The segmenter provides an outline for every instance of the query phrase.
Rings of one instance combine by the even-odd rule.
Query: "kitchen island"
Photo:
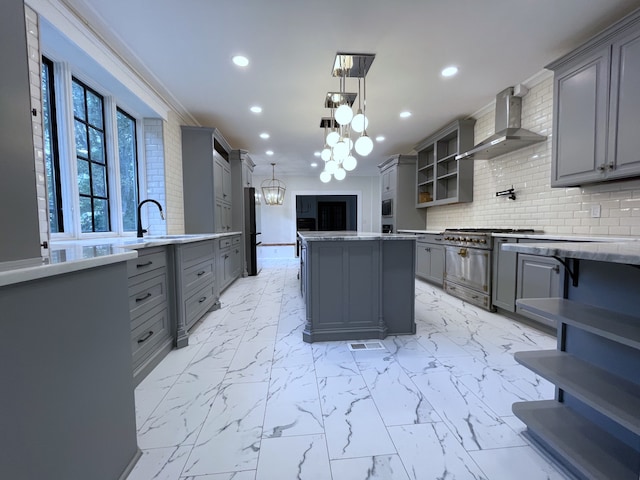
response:
[[[403,235],[355,232],[300,232],[301,250],[301,292],[305,301],[306,317],[303,340],[309,343],[321,341],[383,339],[388,335],[405,334],[415,334],[415,235]]]
[[[640,292],[640,240],[619,242],[504,244],[502,249],[527,254],[555,258],[563,263],[567,272],[566,298],[535,298],[517,300],[520,307],[557,323],[558,345],[557,350],[519,352],[514,355],[517,361],[556,385],[556,398],[552,400],[514,403],[512,412],[527,425],[527,435],[580,478],[611,478],[636,480],[640,475],[640,319],[637,297]]]

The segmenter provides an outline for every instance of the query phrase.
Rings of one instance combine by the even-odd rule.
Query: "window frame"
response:
[[[120,188],[120,178],[117,121],[116,113],[118,109],[135,121],[138,199],[146,187],[144,144],[144,123],[142,117],[133,109],[119,103],[114,95],[96,81],[77,71],[72,70],[68,63],[59,61],[43,52],[42,58],[47,58],[53,63],[55,80],[57,137],[60,160],[60,169],[59,176],[61,185],[62,209],[64,213],[64,231],[57,233],[50,232],[51,240],[84,239],[115,236],[135,236],[135,230],[124,230],[121,193]],[[72,89],[74,79],[103,99],[104,150],[105,150],[109,216],[109,230],[102,232],[83,232],[81,227],[80,212],[80,196],[77,181],[77,155],[76,151]]]

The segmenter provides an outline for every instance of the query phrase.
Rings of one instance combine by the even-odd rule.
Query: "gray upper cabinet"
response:
[[[554,71],[554,121],[552,170],[551,187],[572,186],[631,177],[640,175],[640,137],[637,133],[637,126],[640,122],[640,9],[621,21],[615,24],[578,49],[547,66]]]
[[[417,208],[464,202],[471,202],[473,198],[473,181],[474,165],[472,161],[456,160],[457,155],[472,148],[474,144],[474,131],[475,119],[464,119],[455,121],[421,141],[415,148],[418,153],[418,158],[416,170],[416,186],[414,190],[414,202]]]
[[[182,137],[183,187],[185,233],[224,233],[231,230],[232,216],[232,194],[231,169],[229,165],[229,154],[231,148],[218,130],[214,128],[182,126]]]
[[[426,224],[426,214],[424,210],[416,209],[413,191],[414,193],[416,165],[416,155],[402,155],[398,154],[390,157],[378,165],[380,172],[381,198],[383,202],[390,202],[389,211],[382,211],[382,224],[384,229],[391,228],[391,232],[394,233],[401,229],[424,229]]]

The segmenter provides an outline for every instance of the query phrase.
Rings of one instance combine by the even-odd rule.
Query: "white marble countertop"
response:
[[[536,255],[554,257],[579,259],[636,265],[640,265],[640,239],[635,239],[618,242],[570,242],[506,244],[502,245],[502,250]]]
[[[129,237],[106,237],[82,240],[55,241],[50,244],[50,252],[48,257],[4,264],[0,264],[0,287],[13,284],[72,272],[90,268],[126,261],[137,257],[137,249],[174,244],[181,244],[241,234],[241,232],[228,232],[230,233],[147,236],[143,238]]]
[[[443,233],[443,230],[406,230],[402,229],[404,230],[398,230],[398,233],[401,234],[407,233],[417,235],[422,235],[420,234],[428,235],[426,234],[433,235],[438,235]]]
[[[417,236],[408,234],[404,235],[400,234],[385,234],[373,232],[338,231],[337,231],[307,231],[303,232],[298,232],[298,236],[305,241],[352,241],[375,240],[415,240]]]

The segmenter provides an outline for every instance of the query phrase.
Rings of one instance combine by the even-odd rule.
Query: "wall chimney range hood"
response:
[[[514,95],[514,87],[510,87],[497,94],[496,98],[495,119],[495,133],[468,151],[455,156],[457,160],[482,160],[491,159],[546,140],[547,137],[521,128],[521,96]]]

